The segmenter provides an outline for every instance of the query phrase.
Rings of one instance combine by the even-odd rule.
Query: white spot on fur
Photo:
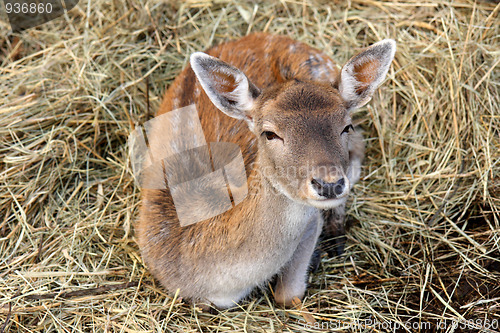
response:
[[[361,160],[357,158],[353,159],[352,158],[347,174],[347,176],[350,183],[350,187],[349,187],[351,190],[355,183],[359,181],[361,173]]]
[[[179,108],[179,98],[174,98],[172,104],[172,108],[175,109]]]

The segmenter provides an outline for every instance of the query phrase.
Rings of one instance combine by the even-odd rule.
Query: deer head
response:
[[[350,159],[349,138],[353,131],[350,112],[366,104],[371,98],[375,90],[385,78],[395,53],[395,42],[391,40],[384,40],[371,46],[349,60],[343,67],[338,78],[332,82],[318,82],[293,80],[263,89],[254,85],[242,71],[216,58],[200,52],[191,55],[191,66],[203,89],[215,106],[228,116],[246,121],[250,130],[257,138],[259,171],[272,188],[291,199],[302,203],[324,209],[336,207],[345,201],[351,186],[350,179],[346,174]]]

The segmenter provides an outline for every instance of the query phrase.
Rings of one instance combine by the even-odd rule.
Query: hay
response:
[[[434,331],[462,321],[457,331],[479,331],[482,324],[484,332],[497,331],[500,324],[500,183],[499,6],[487,1],[424,2],[411,0],[404,2],[357,0],[336,3],[295,1],[265,2],[198,1],[185,4],[150,1],[98,1],[83,2],[60,19],[13,36],[4,21],[0,25],[0,91],[0,332],[83,332],[94,331],[147,332],[242,331],[314,331],[318,328],[358,331],[389,331],[398,325],[408,324],[406,331]],[[323,258],[319,271],[311,277],[307,297],[295,310],[276,309],[269,293],[259,294],[236,309],[213,314],[191,306],[175,295],[167,295],[144,267],[132,235],[140,196],[132,178],[127,153],[127,134],[154,115],[164,91],[186,63],[190,53],[257,30],[289,35],[325,51],[341,64],[358,49],[388,36],[398,41],[397,56],[387,80],[372,102],[355,115],[367,139],[367,155],[362,180],[355,188],[349,214],[348,246],[344,258]]]

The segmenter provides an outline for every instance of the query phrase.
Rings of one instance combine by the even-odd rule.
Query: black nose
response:
[[[334,183],[327,183],[320,179],[314,178],[311,180],[313,187],[317,192],[321,196],[331,199],[341,195],[344,191],[345,186],[345,182],[344,177]]]

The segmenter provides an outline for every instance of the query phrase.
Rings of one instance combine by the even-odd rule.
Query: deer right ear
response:
[[[214,105],[223,112],[229,116],[239,119],[244,119],[250,122],[252,117],[248,113],[253,107],[255,101],[260,94],[260,90],[255,85],[251,83],[243,72],[236,68],[216,58],[201,52],[196,52],[191,55],[190,60],[191,66],[196,76],[202,87]]]
[[[353,109],[358,108],[366,104],[372,97],[375,90],[382,82],[385,78],[395,54],[396,48],[395,40],[387,39],[374,44],[359,54],[350,59],[343,67],[340,74],[339,91],[342,97],[347,103],[349,109]]]

